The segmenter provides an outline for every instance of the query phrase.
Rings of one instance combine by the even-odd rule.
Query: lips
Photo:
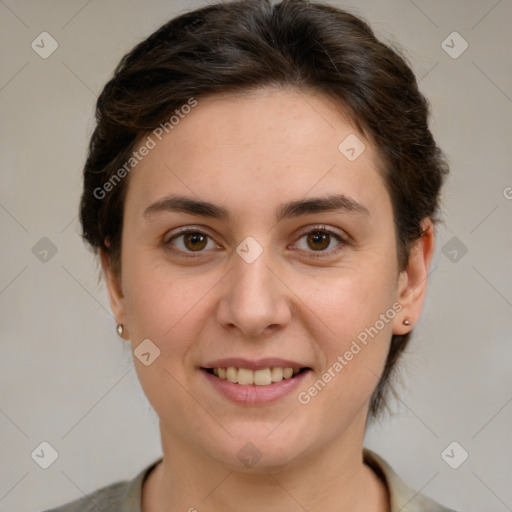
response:
[[[254,405],[265,403],[276,400],[291,392],[311,369],[299,362],[275,358],[268,358],[255,361],[241,358],[228,358],[209,362],[200,368],[211,384],[222,394],[235,402]]]

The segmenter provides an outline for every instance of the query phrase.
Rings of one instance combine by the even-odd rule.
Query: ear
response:
[[[117,323],[123,324],[124,328],[124,333],[120,336],[124,339],[128,340],[129,338],[128,330],[126,324],[126,320],[125,301],[120,281],[120,277],[114,274],[113,268],[109,254],[102,248],[100,251],[101,264],[109,296],[110,306]]]
[[[405,334],[411,330],[413,326],[417,323],[420,317],[426,294],[428,273],[434,250],[434,229],[431,219],[427,219],[422,222],[423,234],[420,239],[415,242],[411,249],[407,268],[400,273],[398,283],[397,300],[402,306],[400,313],[395,317],[393,327],[393,334]],[[403,325],[403,321],[407,319],[411,325]]]

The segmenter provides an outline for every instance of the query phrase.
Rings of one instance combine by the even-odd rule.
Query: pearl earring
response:
[[[119,323],[116,328],[117,332],[119,336],[123,336],[122,335],[124,331],[124,327],[123,324]]]
[[[403,325],[409,326],[410,325],[410,321],[408,319],[404,319],[406,320],[403,320]]]

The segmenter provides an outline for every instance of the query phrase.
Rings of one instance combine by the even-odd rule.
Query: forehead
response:
[[[260,209],[267,207],[273,202],[303,197],[310,193],[317,196],[323,193],[345,193],[360,202],[373,202],[372,193],[387,194],[379,169],[379,158],[374,148],[355,128],[338,104],[325,95],[307,93],[302,91],[266,89],[242,95],[217,95],[197,100],[198,104],[165,134],[149,134],[155,145],[131,173],[127,201],[136,204],[139,209],[167,193],[190,195],[217,202],[221,199],[242,210],[245,205],[258,203]]]

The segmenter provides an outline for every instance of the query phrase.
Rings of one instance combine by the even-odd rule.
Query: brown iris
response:
[[[317,231],[309,234],[307,238],[308,245],[315,250],[322,250],[328,247],[330,242],[330,235],[322,231]]]
[[[203,250],[207,243],[207,236],[200,233],[195,232],[193,233],[187,233],[183,235],[183,241],[188,250],[195,251]]]

